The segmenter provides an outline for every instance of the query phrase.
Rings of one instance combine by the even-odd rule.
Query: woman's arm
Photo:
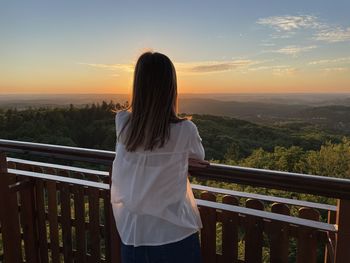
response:
[[[199,134],[197,127],[193,124],[193,128],[192,135],[190,138],[190,143],[189,160],[189,164],[190,166],[199,167],[205,167],[209,165],[210,164],[208,161],[204,160],[205,156],[205,152],[204,148],[202,144],[202,140]]]
[[[211,164],[208,161],[204,160],[189,158],[189,166],[203,168],[207,167]],[[190,172],[188,172],[188,176],[192,176]]]
[[[202,144],[202,139],[199,134],[198,129],[194,123],[192,123],[192,128],[189,139],[189,159],[195,159],[204,161],[205,156],[205,152],[204,148]]]
[[[199,167],[206,167],[210,165],[210,163],[208,161],[204,160],[197,159],[191,158],[189,158],[189,164],[190,166]]]

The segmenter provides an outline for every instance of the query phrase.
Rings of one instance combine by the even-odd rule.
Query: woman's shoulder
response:
[[[128,115],[129,117],[130,112],[126,110],[119,110],[121,111],[117,111],[115,117],[115,123],[117,127],[122,127],[127,120]]]
[[[129,115],[131,112],[127,110],[120,110],[116,111],[116,116]]]
[[[186,119],[180,122],[182,127],[187,131],[189,132],[193,131],[197,131],[197,127],[195,123],[191,120],[190,119]]]
[[[116,112],[116,117],[115,115],[116,120],[122,118],[123,118],[129,115],[130,113],[130,111],[126,110],[120,110]]]

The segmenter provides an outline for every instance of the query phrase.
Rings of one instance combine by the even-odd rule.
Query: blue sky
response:
[[[143,50],[150,49],[166,53],[175,62],[183,92],[206,92],[218,90],[222,92],[304,92],[350,91],[349,69],[350,65],[350,1],[86,1],[19,1],[15,0],[0,2],[0,32],[1,36],[0,49],[0,69],[4,77],[0,81],[1,93],[24,92],[83,92],[85,88],[88,93],[100,88],[101,92],[125,93],[129,90],[133,64]]]

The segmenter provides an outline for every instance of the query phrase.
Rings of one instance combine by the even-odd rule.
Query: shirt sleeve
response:
[[[124,111],[120,111],[116,113],[115,120],[115,124],[116,136],[118,137],[121,130],[124,122],[125,122],[126,112]]]
[[[189,139],[189,158],[199,159],[200,160],[204,160],[205,156],[205,153],[204,148],[202,144],[202,139],[199,134],[198,129],[194,124],[193,127],[190,138]]]
[[[117,150],[118,140],[119,135],[122,127],[121,122],[122,115],[125,113],[122,111],[120,111],[116,113],[115,118],[115,123],[116,139],[116,145],[115,150]]]
[[[117,122],[118,115],[118,111],[115,116],[115,126],[116,136],[118,136],[118,120]]]
[[[116,113],[115,118],[115,125],[116,137],[115,148],[115,152],[117,152],[118,138],[119,133],[118,130],[118,118],[117,120],[118,116],[118,113]]]

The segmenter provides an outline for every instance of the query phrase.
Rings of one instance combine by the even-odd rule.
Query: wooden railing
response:
[[[110,203],[109,187],[111,162],[114,158],[114,152],[2,140],[0,142],[0,262],[120,262],[119,239],[115,226]],[[190,175],[200,180],[205,179],[304,193],[337,199],[337,206],[211,187],[204,185],[192,185],[202,218],[201,242],[203,262],[291,262],[294,253],[296,262],[316,262],[320,261],[319,255],[324,255],[323,262],[350,263],[350,181],[341,179],[213,164],[205,168],[190,167]],[[80,164],[96,164],[99,169],[76,167]],[[45,161],[29,161],[27,157],[44,157]],[[62,160],[69,160],[72,164],[57,164]],[[327,222],[320,221],[325,214],[329,216]],[[18,158],[10,158],[11,153],[16,153]]]

